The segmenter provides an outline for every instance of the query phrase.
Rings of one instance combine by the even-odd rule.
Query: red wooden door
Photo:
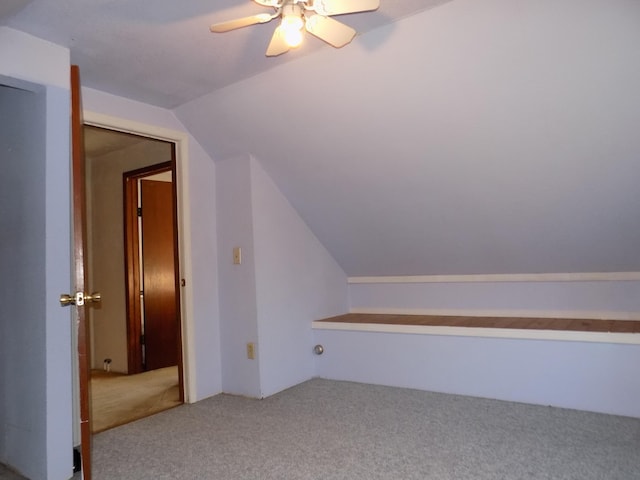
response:
[[[140,181],[142,217],[142,274],[145,364],[145,370],[152,370],[178,364],[179,321],[177,299],[177,280],[175,268],[177,252],[174,231],[175,225],[172,190],[172,184],[168,182],[145,180]]]
[[[83,130],[79,67],[72,65],[71,70],[71,122],[72,144],[72,204],[73,226],[73,269],[75,288],[75,292],[85,292],[86,284],[86,205]],[[74,308],[78,327],[79,391],[82,474],[84,480],[91,480],[91,439],[89,397],[90,358],[89,333],[87,319],[85,313],[85,306],[78,305]]]

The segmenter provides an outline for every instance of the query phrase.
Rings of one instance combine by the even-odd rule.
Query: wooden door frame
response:
[[[178,245],[177,229],[175,156],[172,144],[172,160],[123,173],[123,190],[125,262],[126,274],[125,278],[127,322],[128,374],[144,372],[141,351],[141,321],[142,315],[140,304],[141,279],[140,275],[138,195],[139,191],[138,181],[152,175],[171,171],[172,177],[172,201],[174,224],[173,232],[174,236],[174,246]],[[179,291],[180,287],[178,251],[176,247],[174,251],[175,279],[176,301],[176,308],[180,320],[180,298]],[[178,334],[178,360],[180,383],[180,392],[182,392],[182,351],[180,333],[180,328]]]
[[[182,367],[180,371],[183,387],[180,395],[184,395],[184,402],[191,403],[197,401],[196,384],[195,354],[194,350],[195,340],[192,314],[193,310],[192,277],[191,232],[189,192],[189,157],[188,153],[189,137],[185,132],[169,129],[118,117],[98,113],[88,110],[84,110],[84,124],[115,131],[133,134],[153,139],[166,141],[175,145],[175,163],[176,177],[174,183],[174,187],[176,191],[176,205],[178,229],[178,245],[181,286],[180,291],[181,337]]]

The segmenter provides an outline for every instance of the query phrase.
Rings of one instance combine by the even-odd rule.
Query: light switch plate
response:
[[[246,344],[247,356],[247,358],[252,360],[255,359],[255,344],[252,342],[250,342]]]

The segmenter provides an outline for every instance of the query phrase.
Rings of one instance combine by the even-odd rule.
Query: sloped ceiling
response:
[[[142,142],[148,142],[153,140],[135,135],[91,126],[85,126],[83,131],[84,141],[84,152],[86,157],[91,158],[101,157],[110,153],[127,148],[131,147]]]
[[[262,57],[272,27],[261,25],[212,39],[205,27],[224,13],[226,18],[256,10],[233,2],[186,1],[163,9],[147,0],[130,5],[125,11],[113,2],[34,1],[4,23],[70,47],[73,60],[80,64],[85,84],[97,89],[170,108],[216,161],[248,153],[258,159],[348,275],[463,274],[640,271],[640,94],[640,1],[622,0],[455,0],[447,2],[383,1],[383,5],[404,5],[404,12],[360,14],[344,20],[365,33],[340,51],[310,42],[308,48],[272,60]],[[57,17],[87,17],[83,26],[73,28]],[[48,26],[43,23],[47,15],[59,19]],[[95,24],[96,12],[107,19]],[[216,53],[202,60],[207,48]]]
[[[4,0],[0,5],[0,18],[9,16],[20,10],[26,6],[31,0]]]
[[[349,275],[460,274],[629,271],[640,269],[640,99],[640,3],[624,1],[563,1],[457,0],[366,34],[348,49],[322,51],[212,93],[175,109],[180,119],[216,159],[247,152],[256,156]]]

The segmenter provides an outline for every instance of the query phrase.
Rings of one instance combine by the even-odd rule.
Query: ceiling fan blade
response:
[[[307,18],[305,27],[310,33],[337,48],[339,48],[349,43],[356,36],[356,31],[352,28],[334,19],[322,15],[314,14]]]
[[[255,15],[219,23],[213,24],[209,27],[211,32],[221,33],[248,26],[260,23],[265,23],[275,18],[271,14],[265,13]]]
[[[277,56],[287,52],[290,50],[290,47],[285,40],[283,33],[279,25],[275,30],[272,37],[266,52],[266,56]]]
[[[322,15],[336,15],[361,12],[376,10],[379,8],[380,0],[315,0],[313,6],[316,12]]]

